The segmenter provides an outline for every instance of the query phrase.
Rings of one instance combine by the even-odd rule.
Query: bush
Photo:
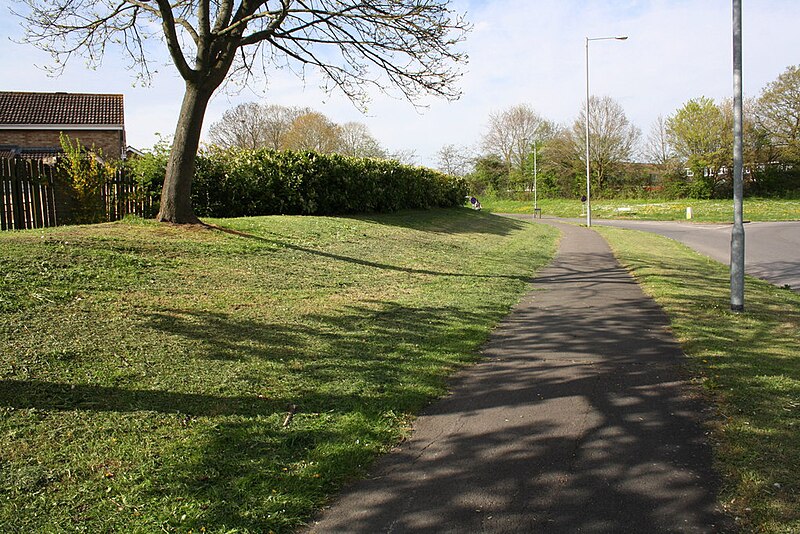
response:
[[[315,214],[326,215],[365,212],[383,212],[409,208],[462,206],[467,192],[466,182],[429,169],[405,165],[392,161],[310,152],[277,151],[265,149],[253,150],[228,149],[207,151],[198,155],[196,172],[193,188],[193,203],[198,216],[233,217],[275,214]]]
[[[59,137],[64,156],[59,158],[57,166],[59,179],[65,188],[69,207],[68,216],[63,219],[71,223],[80,224],[101,222],[107,219],[102,194],[102,190],[107,181],[114,177],[116,170],[115,164],[103,160],[102,150],[93,147],[89,149],[85,147],[77,140],[73,143],[70,138],[62,133]]]
[[[141,200],[148,198],[155,200],[150,206],[149,211],[146,215],[153,217],[158,213],[160,196],[163,186],[170,149],[169,142],[160,136],[158,141],[152,149],[142,154],[131,157],[124,162],[125,171],[127,175],[133,178],[138,186],[137,191],[137,196],[132,199]]]

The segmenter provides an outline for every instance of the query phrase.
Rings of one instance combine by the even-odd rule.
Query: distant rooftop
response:
[[[13,125],[124,125],[124,111],[123,94],[100,94],[66,93],[62,92],[52,93],[18,92],[0,91],[0,125],[6,126]]]

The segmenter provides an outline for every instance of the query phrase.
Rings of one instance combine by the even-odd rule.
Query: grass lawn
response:
[[[675,200],[649,200],[599,199],[592,201],[592,217],[604,219],[665,220],[686,220],[686,208],[691,206],[693,213],[693,220],[699,222],[733,222],[733,200],[697,200],[693,199]],[[754,221],[767,221],[800,220],[800,200],[791,200],[746,198],[744,202],[744,213],[746,219]],[[582,217],[582,204],[579,199],[545,199],[538,202],[544,216],[553,216],[571,218]],[[503,200],[490,197],[479,199],[486,211],[497,213],[533,213],[533,201],[523,201]]]
[[[280,216],[209,221],[232,232],[199,228],[180,228],[132,219],[120,223],[3,233],[0,238],[0,519],[4,532],[288,532],[299,526],[347,480],[364,472],[375,457],[405,436],[413,413],[446,391],[446,378],[454,369],[476,360],[478,347],[529,285],[530,277],[554,254],[556,234],[552,229],[461,208],[346,218]]]
[[[621,263],[630,269],[648,293],[662,305],[670,317],[673,329],[689,359],[689,366],[718,408],[719,416],[713,426],[712,437],[717,465],[724,478],[723,505],[736,517],[744,532],[800,533],[800,294],[747,277],[744,314],[730,313],[729,273],[726,266],[704,257],[676,242],[653,234],[609,228],[597,228],[610,242]]]

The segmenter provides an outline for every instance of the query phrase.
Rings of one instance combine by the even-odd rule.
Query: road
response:
[[[781,287],[788,285],[795,291],[800,292],[800,222],[753,222],[745,224],[745,269],[748,274],[761,278]],[[653,232],[679,241],[699,252],[727,265],[730,261],[731,224],[703,224],[679,222],[600,220],[595,219],[592,224],[611,226]]]

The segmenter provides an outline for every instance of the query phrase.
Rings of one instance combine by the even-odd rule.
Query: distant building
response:
[[[34,159],[53,157],[61,152],[60,133],[65,134],[88,148],[94,147],[102,150],[103,156],[109,159],[124,159],[126,154],[123,94],[49,93],[0,91],[0,158],[17,156]]]

